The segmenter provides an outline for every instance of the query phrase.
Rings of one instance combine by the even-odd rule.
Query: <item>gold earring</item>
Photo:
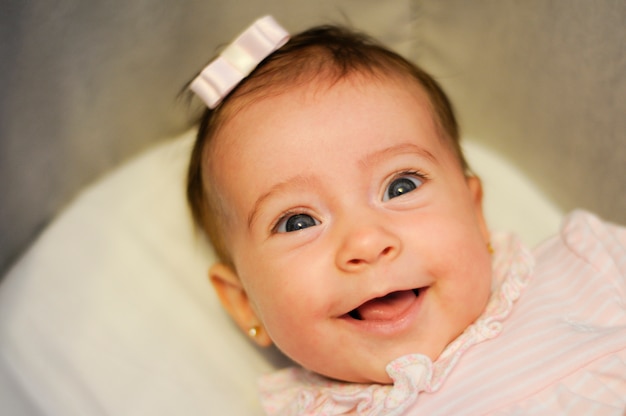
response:
[[[248,331],[248,335],[252,338],[255,338],[259,333],[261,328],[257,325],[250,327]]]
[[[488,242],[487,245],[488,252],[491,254],[494,254],[494,249],[492,245],[491,246],[491,242]]]

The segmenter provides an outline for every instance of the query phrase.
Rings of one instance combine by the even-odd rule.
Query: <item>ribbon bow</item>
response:
[[[256,21],[241,34],[221,52],[219,56],[206,66],[190,85],[190,89],[196,93],[211,109],[215,108],[231,90],[255,68],[262,60],[285,44],[289,39],[289,33],[278,24],[272,16],[264,16]]]

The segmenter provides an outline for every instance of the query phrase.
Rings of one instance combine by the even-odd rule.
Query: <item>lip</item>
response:
[[[424,298],[428,291],[428,287],[421,287],[423,288],[407,289],[405,290],[419,290],[419,293],[412,302],[411,305],[391,320],[360,320],[355,318],[351,315],[351,311],[339,317],[343,321],[355,329],[373,334],[378,334],[386,336],[394,335],[404,332],[416,320],[419,315]],[[390,291],[388,294],[394,293]]]

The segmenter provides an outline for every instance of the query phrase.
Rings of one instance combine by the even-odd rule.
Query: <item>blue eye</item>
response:
[[[294,214],[296,215],[287,216],[282,219],[276,226],[276,231],[280,233],[297,231],[314,226],[319,225],[319,221],[318,221],[311,216],[307,214]]]
[[[423,184],[423,180],[416,177],[406,176],[401,177],[397,178],[390,183],[385,193],[384,200],[387,200],[401,196],[405,194],[413,191]]]

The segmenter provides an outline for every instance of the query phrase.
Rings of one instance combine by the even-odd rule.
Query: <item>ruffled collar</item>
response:
[[[419,394],[423,392],[435,392],[440,388],[465,351],[477,344],[498,336],[502,330],[504,320],[510,314],[514,304],[521,294],[529,279],[534,265],[534,260],[529,250],[523,246],[518,238],[509,234],[496,234],[491,237],[494,248],[492,294],[482,315],[448,346],[434,362],[427,356],[420,354],[410,354],[397,358],[387,365],[386,370],[393,381],[393,385],[345,383],[329,379],[301,368],[290,368],[262,377],[259,383],[262,403],[265,410],[269,415],[341,415],[347,414],[368,415],[400,415],[417,400]]]

